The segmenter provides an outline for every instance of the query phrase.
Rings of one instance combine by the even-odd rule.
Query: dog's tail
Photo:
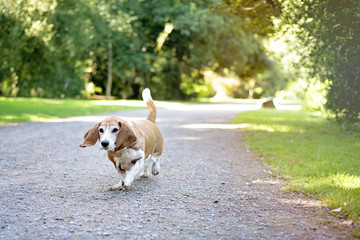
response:
[[[142,97],[144,101],[147,105],[149,110],[149,116],[148,114],[147,119],[155,123],[156,119],[156,108],[153,99],[152,99],[150,90],[147,88],[145,89],[144,89],[142,93]]]

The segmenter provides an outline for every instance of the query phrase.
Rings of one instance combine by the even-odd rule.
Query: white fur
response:
[[[123,179],[123,183],[125,187],[129,187],[133,181],[141,176],[143,172],[144,166],[144,157],[141,158],[141,159],[137,161],[133,167],[128,171],[126,171],[126,176],[124,180]]]
[[[157,156],[157,153],[155,154],[151,157],[152,163],[152,174],[155,175],[159,174],[160,170],[160,168],[161,156]]]
[[[133,129],[134,127],[133,122],[129,120],[125,120]]]
[[[130,161],[136,159],[140,157],[144,157],[144,151],[142,150],[135,150],[131,148],[128,148],[123,151],[122,156],[120,159],[126,161]]]
[[[114,159],[116,163],[116,168],[119,170],[121,165],[129,162],[132,160],[140,158],[127,172],[126,170],[124,175],[120,170],[119,172],[122,176],[125,179],[121,180],[118,184],[116,184],[110,188],[113,190],[120,189],[124,187],[129,187],[134,180],[140,177],[144,174],[145,158],[144,151],[140,150],[135,150],[131,148],[126,148],[123,152],[121,157],[117,158]]]
[[[105,125],[101,125],[98,130],[102,129],[103,131],[103,133],[99,131],[100,141],[100,143],[104,141],[108,141],[109,143],[110,144],[106,147],[103,147],[101,144],[101,149],[112,151],[116,149],[116,143],[117,135],[119,130],[119,127],[115,126],[109,126],[109,124]],[[118,129],[116,132],[113,132],[114,128]]]
[[[152,99],[150,90],[147,88],[145,89],[144,89],[142,93],[142,97],[144,101],[144,102],[153,101],[153,99]]]
[[[160,161],[161,159],[159,155],[158,157],[156,152],[154,155],[150,155],[147,159],[145,159],[144,167],[144,171],[143,172],[142,177],[146,177],[146,178],[151,176],[151,174],[155,175],[159,174],[160,170]]]

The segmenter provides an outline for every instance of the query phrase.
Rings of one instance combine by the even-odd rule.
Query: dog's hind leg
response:
[[[152,174],[154,175],[158,175],[160,172],[160,166],[161,156],[153,155],[155,156],[152,156],[153,163],[152,168]]]
[[[150,155],[146,160],[145,158],[144,166],[144,170],[142,174],[141,175],[142,178],[149,178],[151,175],[151,170],[153,163],[152,155]]]

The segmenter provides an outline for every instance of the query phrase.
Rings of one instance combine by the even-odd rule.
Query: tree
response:
[[[277,31],[276,27],[274,25],[273,19],[280,16],[282,12],[282,5],[281,1],[277,0],[222,0],[222,4],[217,7],[218,10],[227,14],[229,13],[237,16],[241,18],[243,23],[243,27],[249,32],[261,37],[269,37],[269,34],[273,33]]]
[[[151,76],[151,84],[156,86],[157,91],[161,91],[160,95],[166,98],[184,98],[185,94],[180,86],[184,79],[189,79],[189,76],[195,82],[200,80],[202,70],[208,68],[221,72],[226,68],[233,70],[239,75],[245,76],[243,70],[251,65],[253,70],[246,72],[255,74],[259,71],[263,71],[268,65],[268,61],[262,61],[267,60],[259,40],[244,30],[242,18],[232,15],[226,15],[221,12],[216,12],[212,8],[214,2],[194,1],[190,4],[179,1],[143,1],[140,8],[133,7],[132,11],[138,17],[132,25],[139,26],[143,36],[146,52],[151,60],[149,63],[152,69]],[[157,41],[161,35],[167,24],[173,24],[173,29],[166,39],[160,51],[156,51]],[[195,71],[200,74],[193,74]],[[197,76],[197,80],[192,77]]]
[[[275,81],[271,75],[278,75],[278,68],[273,60],[268,57],[268,53],[263,46],[263,40],[272,36],[277,30],[272,19],[281,15],[282,7],[281,2],[277,0],[236,0],[234,1],[224,0],[216,7],[216,12],[220,13],[225,16],[229,24],[230,28],[224,39],[220,44],[228,49],[219,48],[219,54],[224,52],[229,56],[233,56],[235,61],[237,62],[235,71],[241,79],[243,84],[238,89],[235,94],[239,96],[253,98],[255,89],[257,89],[257,98],[264,93],[270,95],[274,95],[278,87],[282,86],[285,80]],[[229,36],[236,36],[236,44],[230,48],[226,46],[231,46],[227,41],[235,41]],[[233,55],[234,51],[240,55]],[[245,89],[247,92],[245,95]]]
[[[251,22],[248,17],[238,16],[236,12],[225,14],[222,9],[218,9],[213,0],[192,0],[144,0],[140,1],[122,0],[51,0],[31,1],[0,0],[4,3],[0,12],[0,26],[3,30],[0,36],[1,55],[0,66],[0,83],[2,95],[61,97],[89,95],[83,91],[88,86],[98,86],[109,98],[110,94],[124,98],[140,98],[140,89],[149,86],[154,88],[155,94],[164,99],[182,99],[196,96],[197,91],[189,89],[204,83],[203,76],[204,71],[209,69],[221,73],[224,69],[228,69],[245,78],[249,78],[268,68],[269,63],[259,38],[269,30],[261,29],[250,31]],[[265,11],[264,6],[256,5],[254,9],[246,6],[245,12]],[[270,6],[272,1],[266,1]]]
[[[2,74],[0,80],[2,88],[1,93],[5,95],[11,95],[51,97],[62,97],[79,95],[84,86],[83,81],[86,55],[88,55],[87,48],[89,44],[89,31],[79,31],[79,29],[89,29],[88,22],[82,18],[87,15],[86,1],[61,1],[57,2],[49,0],[42,1],[6,1],[2,4],[2,10],[0,14],[2,20],[1,27],[7,29],[1,37],[0,41],[2,52],[1,64]]]
[[[323,82],[328,81],[329,83],[325,107],[336,115],[337,119],[346,119],[347,121],[354,122],[360,121],[360,64],[360,33],[358,30],[360,22],[360,2],[357,0],[344,0],[338,1],[332,0],[316,1],[307,0],[303,1],[284,1],[284,9],[283,22],[290,25],[295,26],[297,36],[300,43],[302,43],[300,51],[303,58],[302,64],[307,67],[310,71],[309,77],[317,77]]]

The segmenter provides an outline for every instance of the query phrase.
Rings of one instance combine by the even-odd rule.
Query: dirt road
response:
[[[132,188],[126,191],[109,191],[109,187],[118,182],[119,178],[111,162],[107,159],[105,151],[101,151],[98,146],[84,149],[78,147],[86,130],[95,122],[103,119],[104,115],[81,118],[67,119],[49,123],[23,123],[16,126],[0,126],[0,239],[7,239],[341,239],[345,238],[344,233],[328,225],[319,223],[330,218],[325,207],[318,206],[314,201],[302,198],[297,195],[282,192],[283,183],[275,177],[270,177],[269,170],[254,154],[247,150],[246,143],[242,141],[244,131],[229,124],[229,120],[238,112],[252,108],[252,106],[231,104],[212,107],[205,105],[184,106],[174,110],[168,109],[158,109],[158,124],[163,133],[165,141],[162,168],[159,176],[135,181]],[[118,115],[128,119],[144,118],[148,114],[145,109],[117,113],[111,115]]]

